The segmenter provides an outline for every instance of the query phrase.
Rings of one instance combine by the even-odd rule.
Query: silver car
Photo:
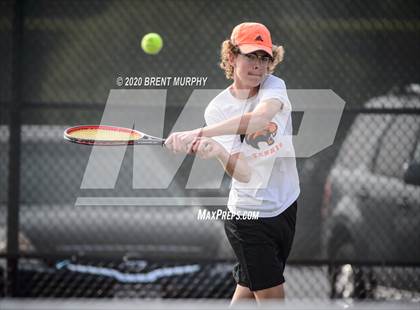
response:
[[[375,273],[375,268],[361,268],[359,264],[383,264],[408,265],[420,262],[420,236],[419,232],[420,222],[420,114],[408,113],[403,109],[420,109],[420,85],[410,85],[401,92],[391,92],[387,95],[373,99],[365,104],[365,109],[391,109],[396,113],[363,113],[357,116],[352,125],[326,181],[324,195],[322,212],[324,221],[322,231],[322,247],[324,256],[335,262],[342,262],[343,265],[330,268],[330,276],[332,287],[332,297],[368,297],[373,295],[378,287],[391,286],[399,286],[404,289],[414,289],[415,284],[409,281],[392,281],[392,277]]]

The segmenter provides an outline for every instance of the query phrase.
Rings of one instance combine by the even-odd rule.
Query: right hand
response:
[[[180,132],[175,132],[170,135],[166,140],[165,142],[165,146],[170,150],[175,153],[183,152],[187,153],[191,153],[192,152],[191,147],[194,143],[194,141],[200,137],[202,129],[198,128],[193,130]]]
[[[212,158],[217,157],[224,151],[223,147],[217,142],[214,140],[210,138],[204,137],[198,137],[193,141],[191,149],[191,152],[196,154],[202,159],[208,159]]]

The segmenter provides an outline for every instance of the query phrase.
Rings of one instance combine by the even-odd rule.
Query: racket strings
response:
[[[126,131],[114,130],[95,128],[87,128],[85,129],[81,129],[73,131],[67,134],[71,137],[76,139],[85,140],[111,141],[131,141],[138,140],[142,137],[139,133],[132,131]]]

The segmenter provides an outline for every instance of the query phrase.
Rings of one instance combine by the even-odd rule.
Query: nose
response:
[[[257,58],[254,62],[254,68],[257,69],[262,66],[263,66],[263,60],[261,58]]]

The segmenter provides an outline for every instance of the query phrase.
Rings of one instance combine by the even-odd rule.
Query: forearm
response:
[[[255,110],[226,120],[215,124],[204,127],[201,131],[201,135],[205,137],[211,137],[225,135],[247,134],[255,132],[262,129],[272,120],[276,113],[282,110],[284,106],[282,102],[277,99],[268,99],[259,104]]]
[[[224,169],[228,175],[240,182],[247,183],[250,181],[251,175],[251,171],[246,161],[238,152],[238,154],[230,155],[228,152],[224,151],[216,157],[222,165]]]
[[[260,130],[269,123],[269,119],[261,115],[252,112],[248,112],[241,116],[238,116],[216,124],[204,127],[201,132],[202,136],[209,137],[219,136],[224,135],[231,135],[252,133],[256,131]]]

